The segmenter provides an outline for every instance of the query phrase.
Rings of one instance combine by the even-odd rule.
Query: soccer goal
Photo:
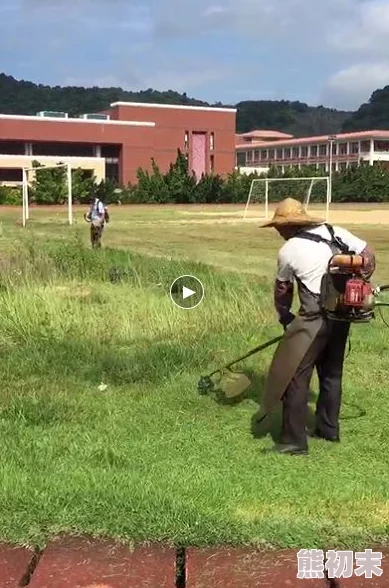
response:
[[[68,216],[68,221],[69,225],[73,225],[73,213],[72,190],[72,172],[71,165],[67,163],[58,163],[60,164],[32,167],[26,167],[22,169],[22,194],[23,216],[23,227],[25,227],[30,217],[29,195],[30,177],[30,173],[39,170],[66,168],[66,184],[67,194]]]
[[[311,203],[318,204],[318,211],[323,207],[326,221],[329,221],[329,212],[331,200],[331,188],[329,176],[318,176],[314,177],[272,178],[261,178],[252,180],[248,197],[243,215],[243,219],[247,218],[250,205],[262,205],[255,208],[255,217],[269,219],[269,204],[275,204],[284,198],[290,196],[302,201],[306,211]]]

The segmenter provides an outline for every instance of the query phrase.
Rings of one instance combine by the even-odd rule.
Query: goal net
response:
[[[271,212],[273,212],[278,203],[285,198],[292,197],[301,201],[304,205],[306,210],[309,208],[314,210],[316,215],[321,216],[325,216],[325,220],[329,221],[329,210],[331,199],[329,176],[317,176],[315,177],[273,178],[261,178],[252,180],[243,216],[243,219],[250,218],[263,218],[268,219]]]
[[[31,187],[37,180],[37,174],[42,170],[63,170],[63,174],[60,174],[57,185],[55,185],[55,189],[63,190],[67,204],[68,210],[68,221],[69,225],[73,225],[73,213],[72,190],[72,172],[71,165],[67,163],[57,163],[59,164],[45,166],[39,165],[22,169],[22,194],[23,216],[23,227],[25,227],[30,218],[30,193]]]

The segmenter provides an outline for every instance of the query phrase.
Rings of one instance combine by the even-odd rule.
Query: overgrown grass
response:
[[[240,402],[228,406],[215,396],[198,396],[196,389],[198,377],[279,332],[271,306],[271,274],[257,269],[252,274],[222,269],[215,242],[215,265],[170,258],[166,248],[155,257],[118,249],[88,250],[77,231],[71,236],[63,229],[45,243],[37,234],[45,229],[39,224],[26,239],[15,241],[15,230],[6,225],[4,238],[9,252],[1,257],[0,296],[1,331],[0,460],[0,500],[1,540],[41,544],[58,532],[87,533],[137,541],[163,541],[179,545],[238,544],[291,547],[335,546],[366,547],[374,541],[386,542],[389,528],[389,496],[387,383],[389,336],[381,322],[353,329],[352,352],[346,363],[341,444],[335,446],[312,440],[310,458],[295,459],[264,453],[273,441],[254,426],[262,385],[272,350],[247,360],[244,367],[256,373],[254,386]],[[196,275],[205,284],[205,301],[194,311],[179,311],[167,296],[171,282],[183,273]],[[255,244],[236,240],[232,229],[219,227],[218,243],[224,235],[243,257]],[[259,262],[262,251],[269,265],[278,242],[267,234],[257,246]],[[141,238],[141,232],[132,225],[132,239]],[[180,239],[180,231],[171,228],[171,240]],[[210,233],[203,227],[198,244]],[[277,418],[271,424],[271,432],[276,433]],[[384,250],[382,235],[375,243]],[[184,237],[181,246],[185,256]]]

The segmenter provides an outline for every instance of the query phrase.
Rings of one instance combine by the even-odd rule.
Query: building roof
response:
[[[236,113],[238,109],[234,108],[215,107],[209,106],[196,106],[188,105],[172,104],[150,103],[134,102],[116,101],[118,102],[111,103],[110,106],[112,108],[120,106],[135,107],[151,108],[172,109],[178,109],[200,111],[219,112],[223,112]]]
[[[328,142],[330,135],[321,135],[319,136],[312,136],[300,138],[296,138],[287,140],[271,141],[264,141],[260,143],[260,148],[272,148],[289,147],[321,143],[325,143]],[[389,139],[389,130],[368,130],[370,131],[365,131],[349,133],[342,133],[332,136],[336,142],[355,140],[355,141],[374,138],[375,139]],[[236,145],[236,149],[246,149],[250,147],[254,148],[259,146],[258,144],[245,142]]]
[[[260,130],[255,130],[245,133],[238,135],[241,138],[253,138],[262,141],[266,139],[292,139],[294,135],[283,133],[278,131],[272,130],[262,130],[258,129]]]
[[[35,115],[24,115],[4,114],[0,114],[0,120],[31,121],[39,122],[73,123],[89,125],[103,125],[132,126],[155,127],[157,123],[153,122],[116,120],[109,119],[109,120],[75,118],[67,117],[69,118],[61,117],[43,117]]]

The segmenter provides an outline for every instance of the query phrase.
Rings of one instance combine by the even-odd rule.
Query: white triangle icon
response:
[[[189,297],[195,294],[196,292],[184,286],[183,289],[183,298],[184,300]]]

